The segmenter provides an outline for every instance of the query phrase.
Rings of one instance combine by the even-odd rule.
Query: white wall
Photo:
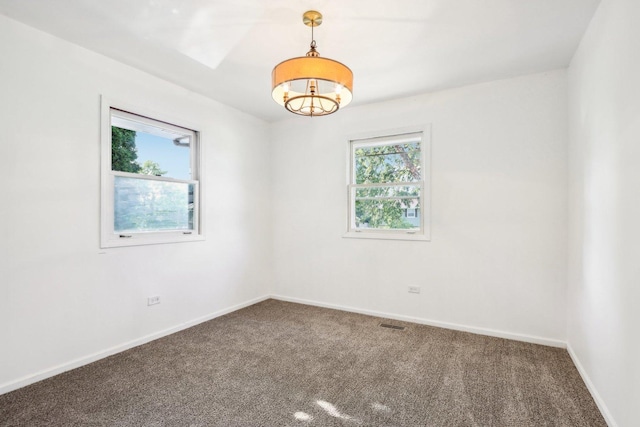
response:
[[[0,393],[30,381],[28,377],[89,356],[266,295],[271,284],[269,190],[270,162],[266,123],[151,76],[0,16],[0,270]],[[100,94],[201,124],[205,155],[206,227],[207,241],[201,242],[99,250]],[[162,304],[147,308],[146,297],[160,294]]]
[[[330,117],[306,119],[295,117],[272,127],[275,285],[275,293],[287,298],[422,319],[437,324],[447,323],[514,337],[558,344],[565,339],[565,320],[567,209],[567,128],[566,73],[562,70],[348,109]],[[346,230],[346,201],[347,135],[404,127],[432,123],[431,242],[348,239],[341,237]],[[407,285],[421,285],[421,295],[408,294]]]
[[[553,344],[568,340],[571,351],[610,424],[626,426],[640,423],[634,403],[640,401],[639,315],[633,304],[640,300],[638,286],[640,155],[640,32],[630,17],[640,16],[640,3],[632,0],[604,0],[569,69],[567,106],[567,74],[561,70],[347,109],[327,118],[295,118],[271,125],[146,74],[0,16],[0,353],[0,392],[149,337],[273,293],[288,298],[390,315]],[[100,94],[200,123],[205,143],[206,242],[99,250],[99,140]],[[431,123],[432,127],[432,241],[422,242],[345,239],[347,135]],[[161,295],[162,304],[150,308],[145,305],[149,295]],[[422,286],[421,295],[407,294],[407,285]],[[568,238],[569,242],[569,290],[566,296]]]
[[[636,20],[640,14],[640,3],[636,0],[603,0],[569,68],[570,144],[569,150],[570,162],[569,184],[570,203],[568,344],[611,425],[640,426],[640,309],[640,164],[640,28]]]

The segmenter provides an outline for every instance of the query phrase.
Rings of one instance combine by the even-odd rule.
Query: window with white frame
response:
[[[200,220],[199,135],[195,130],[158,120],[110,106],[103,105],[103,120],[102,145],[102,247],[124,246],[179,242],[202,239]]]
[[[429,208],[428,173],[429,133],[422,130],[350,140],[350,165],[348,189],[348,199],[349,225],[346,237],[353,237],[416,240],[429,240]]]

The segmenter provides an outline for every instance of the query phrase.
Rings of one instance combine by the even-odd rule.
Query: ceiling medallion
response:
[[[316,43],[313,36],[313,29],[322,23],[322,14],[312,10],[303,13],[303,23],[311,28],[311,40],[310,49],[305,56],[288,59],[275,66],[272,72],[272,96],[275,101],[293,113],[305,116],[319,116],[328,115],[349,104],[352,100],[353,74],[351,70],[342,63],[326,58],[321,58],[316,49]]]

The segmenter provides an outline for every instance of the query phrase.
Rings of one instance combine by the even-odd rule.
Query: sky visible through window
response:
[[[179,179],[189,180],[192,179],[190,172],[190,151],[188,147],[180,147],[175,145],[171,139],[165,138],[142,132],[136,132],[136,136],[135,141],[138,155],[137,162],[142,165],[147,160],[151,160],[157,163],[162,171],[168,171],[163,176]]]

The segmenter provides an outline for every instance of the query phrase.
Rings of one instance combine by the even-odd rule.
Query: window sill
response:
[[[205,241],[205,235],[174,235],[160,235],[150,236],[134,235],[130,238],[114,238],[104,239],[101,243],[101,248],[108,248],[125,247],[149,245],[160,244],[181,243],[197,241]]]
[[[430,241],[430,236],[423,234],[412,234],[404,232],[395,232],[373,231],[351,231],[346,233],[341,237],[345,238],[366,239],[391,240],[418,241]]]

